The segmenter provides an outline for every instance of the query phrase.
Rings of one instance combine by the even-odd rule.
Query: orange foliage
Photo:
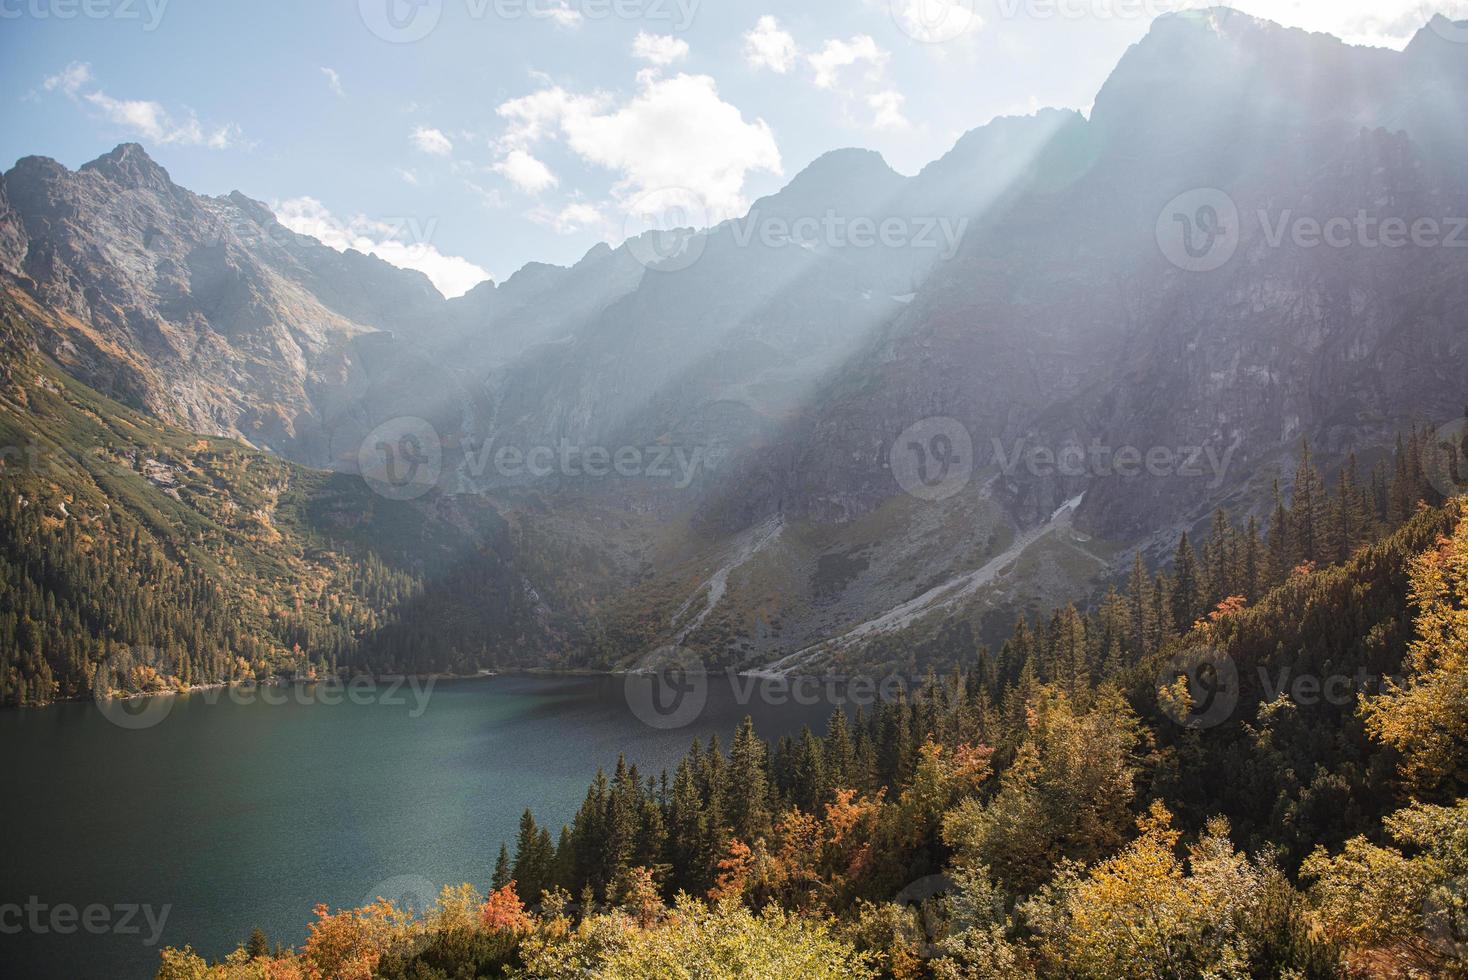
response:
[[[495,931],[506,930],[518,933],[528,932],[533,926],[533,922],[517,893],[515,881],[511,882],[490,894],[481,911],[481,924],[484,928]]]
[[[751,850],[745,843],[736,838],[730,841],[727,857],[719,861],[718,866],[719,871],[714,888],[710,890],[708,897],[715,902],[740,898],[744,891],[753,867],[754,862]]]
[[[628,869],[618,889],[622,906],[629,910],[641,928],[650,929],[662,919],[666,911],[652,870],[643,865]]]
[[[319,904],[313,909],[318,921],[310,923],[305,949],[305,957],[312,976],[341,980],[369,980],[382,954],[388,945],[406,925],[410,917],[387,900],[379,898],[376,903],[355,910],[340,910],[333,915],[326,904]]]

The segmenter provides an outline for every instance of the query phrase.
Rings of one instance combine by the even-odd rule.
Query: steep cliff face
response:
[[[972,226],[956,259],[936,267],[905,312],[855,357],[726,501],[738,527],[776,509],[822,520],[860,517],[900,491],[884,467],[897,434],[919,419],[940,415],[960,421],[973,439],[977,467],[1002,469],[996,489],[1022,524],[1034,524],[1085,490],[1078,524],[1127,542],[1147,528],[1191,520],[1309,435],[1327,452],[1390,440],[1403,426],[1457,417],[1468,367],[1463,215],[1468,214],[1463,171],[1444,153],[1468,94],[1425,34],[1404,54],[1355,47],[1237,16],[1166,18],[1126,57],[1098,99],[1091,123],[1058,134],[1023,177]],[[1091,461],[1091,449],[1204,447],[1228,470],[1196,479],[1170,472],[1120,479]],[[1195,226],[1196,261],[1169,232],[1214,205],[1230,209],[1228,231],[1215,242]],[[1052,475],[1055,467],[1008,466],[1017,447],[1060,453],[1075,446],[1088,451],[1075,474]],[[1405,243],[1382,242],[1382,228],[1408,229]],[[1415,241],[1410,230],[1421,220],[1437,231]],[[1329,243],[1320,234],[1331,219],[1338,219]]]
[[[599,618],[612,657],[682,644],[735,661],[770,662],[853,632],[867,637],[970,602],[1009,622],[1012,611],[1102,584],[1140,548],[1152,555],[1220,503],[1256,513],[1305,436],[1329,469],[1344,449],[1385,445],[1408,426],[1456,419],[1468,397],[1468,126],[1468,58],[1438,30],[1426,29],[1402,52],[1354,47],[1222,10],[1166,16],[1122,60],[1086,116],[1054,110],[979,127],[916,176],[903,177],[866,150],[828,153],[741,218],[684,238],[670,254],[648,237],[594,249],[570,269],[537,264],[446,303],[421,276],[287,232],[263,206],[239,194],[212,200],[181,189],[136,146],[124,146],[73,174],[49,159],[26,158],[0,181],[0,269],[60,315],[42,343],[69,370],[104,390],[201,431],[233,433],[304,462],[351,468],[364,435],[387,418],[426,418],[443,444],[442,491],[498,494],[542,576]],[[553,452],[548,472],[501,471],[497,450]],[[586,451],[636,456],[632,473],[587,472]],[[937,493],[924,479],[934,473],[958,474]]]
[[[309,460],[322,422],[311,393],[315,387],[344,385],[352,376],[351,341],[372,330],[407,329],[427,322],[444,304],[426,278],[356,252],[341,253],[282,228],[266,207],[237,194],[215,200],[180,189],[138,144],[126,144],[73,172],[46,158],[25,157],[5,177],[6,219],[0,222],[0,250],[4,266],[50,308],[69,316],[69,330],[46,337],[51,353],[86,381],[164,418],[202,432],[239,435],[256,444]]]

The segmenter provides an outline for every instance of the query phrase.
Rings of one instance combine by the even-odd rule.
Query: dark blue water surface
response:
[[[611,770],[620,752],[649,775],[674,765],[693,738],[718,734],[725,747],[740,718],[749,713],[766,739],[824,725],[833,705],[824,699],[752,692],[743,680],[714,679],[702,710],[652,715],[632,708],[622,677],[504,677],[437,682],[422,701],[406,683],[391,698],[384,683],[370,696],[318,698],[289,687],[236,696],[217,691],[126,707],[163,715],[147,728],[120,727],[92,703],[0,713],[0,744],[5,762],[0,798],[0,977],[151,977],[161,946],[191,944],[204,955],[222,957],[259,925],[273,942],[300,943],[316,902],[355,907],[379,894],[410,900],[426,889],[468,881],[485,888],[501,841],[513,845],[518,819],[527,806],[556,834],[572,816],[598,766]],[[55,931],[50,914],[61,906],[92,907],[92,926],[108,923],[105,933]],[[125,911],[143,905],[165,920],[157,938],[144,911]]]

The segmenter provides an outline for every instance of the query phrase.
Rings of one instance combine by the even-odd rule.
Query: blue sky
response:
[[[212,195],[236,189],[275,206],[285,222],[341,248],[351,244],[428,273],[446,293],[462,292],[485,274],[501,280],[527,261],[572,262],[599,240],[619,241],[651,201],[675,187],[699,205],[694,220],[725,218],[778,188],[824,151],[853,145],[879,150],[898,171],[911,174],[947,150],[962,133],[995,117],[1054,105],[1086,110],[1111,68],[1157,14],[1194,0],[731,0],[0,0],[0,166],[40,153],[74,168],[125,140],[139,140],[183,186]],[[1400,47],[1433,8],[1462,16],[1468,0],[1238,0],[1249,12],[1361,42]]]

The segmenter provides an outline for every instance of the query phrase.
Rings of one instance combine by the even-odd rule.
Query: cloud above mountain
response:
[[[544,142],[560,142],[583,161],[614,172],[617,179],[612,191],[617,204],[626,207],[647,193],[677,188],[690,191],[703,201],[711,216],[725,217],[740,213],[746,204],[744,190],[747,174],[759,171],[782,174],[782,158],[772,129],[761,119],[747,120],[739,109],[721,98],[715,80],[708,76],[680,73],[667,79],[656,74],[640,74],[637,94],[621,102],[603,93],[579,94],[556,85],[501,104],[497,112],[507,125],[499,142],[506,156],[495,167],[505,173],[513,168],[512,157]]]
[[[244,143],[240,127],[233,123],[205,126],[192,110],[171,111],[159,102],[142,99],[119,99],[97,86],[90,63],[74,62],[55,75],[46,78],[41,85],[45,91],[61,93],[80,105],[90,108],[109,124],[155,145],[197,146],[220,150],[232,148]]]
[[[318,199],[304,196],[273,203],[272,208],[281,224],[292,231],[315,238],[323,244],[341,251],[352,249],[375,256],[393,265],[422,272],[444,296],[452,298],[463,294],[490,277],[484,269],[464,258],[441,253],[431,242],[437,222],[405,218],[392,220],[374,219],[359,214],[345,221],[335,216]]]

